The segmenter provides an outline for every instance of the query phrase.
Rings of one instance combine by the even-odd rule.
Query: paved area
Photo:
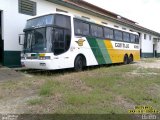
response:
[[[18,72],[17,72],[14,70],[6,67],[0,66],[0,83],[2,81],[15,80],[18,78],[20,78],[24,76],[22,73]]]

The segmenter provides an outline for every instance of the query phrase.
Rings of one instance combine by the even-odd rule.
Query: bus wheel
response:
[[[84,67],[84,63],[83,58],[80,54],[79,56],[77,56],[75,60],[74,67],[75,71],[82,71],[83,67]]]
[[[133,63],[133,59],[134,61],[133,57],[132,53],[129,57],[129,63]]]
[[[128,56],[129,55],[125,55],[124,58],[123,62],[125,65],[128,64],[129,61]]]

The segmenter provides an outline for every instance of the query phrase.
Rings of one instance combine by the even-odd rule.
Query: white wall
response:
[[[4,50],[12,50],[17,51],[21,50],[21,46],[19,46],[18,41],[18,34],[22,33],[23,29],[25,25],[25,22],[28,17],[27,15],[19,14],[18,11],[18,0],[0,0],[0,10],[4,11],[3,12],[2,20],[3,22],[3,28],[2,26],[3,32],[4,48]]]
[[[3,31],[4,49],[6,51],[21,51],[22,47],[23,46],[19,45],[18,39],[18,35],[22,33],[26,23],[26,20],[32,17],[34,17],[33,16],[22,14],[21,15],[18,11],[18,0],[0,0],[0,10],[3,11],[2,22],[3,20],[3,25],[2,27]],[[53,12],[55,11],[55,5],[50,3],[46,1],[40,0],[33,0],[37,2],[37,15],[46,14],[44,13]]]
[[[149,34],[145,33],[142,33],[141,40],[142,54],[143,52],[146,53],[152,53],[153,51],[153,40],[151,39],[150,41],[149,36]],[[144,34],[146,34],[146,39],[144,39]],[[153,37],[152,36],[152,38],[153,38]]]
[[[157,53],[160,53],[160,41],[158,42],[157,43]]]

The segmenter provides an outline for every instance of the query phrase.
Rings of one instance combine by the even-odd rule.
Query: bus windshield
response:
[[[51,52],[57,55],[65,52],[69,49],[71,38],[71,28],[70,17],[68,16],[57,14],[53,15],[43,16],[28,20],[27,23],[25,30],[24,28],[25,35],[24,48],[24,52],[27,53],[47,53]],[[52,19],[54,18],[55,20]]]
[[[51,50],[51,29],[50,27],[48,28],[42,28],[31,30],[25,32],[25,37],[24,48],[24,52],[27,53],[35,53],[50,52]],[[49,35],[46,35],[47,34]]]
[[[35,18],[28,20],[25,28],[26,29],[38,27],[49,25],[53,25],[54,21],[54,15],[45,15],[47,16],[43,16]]]
[[[29,31],[26,32],[26,36],[25,43],[24,47],[26,52],[43,52],[45,51],[46,41],[45,32],[45,28],[39,28],[41,29],[37,29]]]

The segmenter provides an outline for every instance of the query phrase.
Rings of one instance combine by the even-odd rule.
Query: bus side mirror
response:
[[[24,34],[19,34],[19,45],[24,45]]]

